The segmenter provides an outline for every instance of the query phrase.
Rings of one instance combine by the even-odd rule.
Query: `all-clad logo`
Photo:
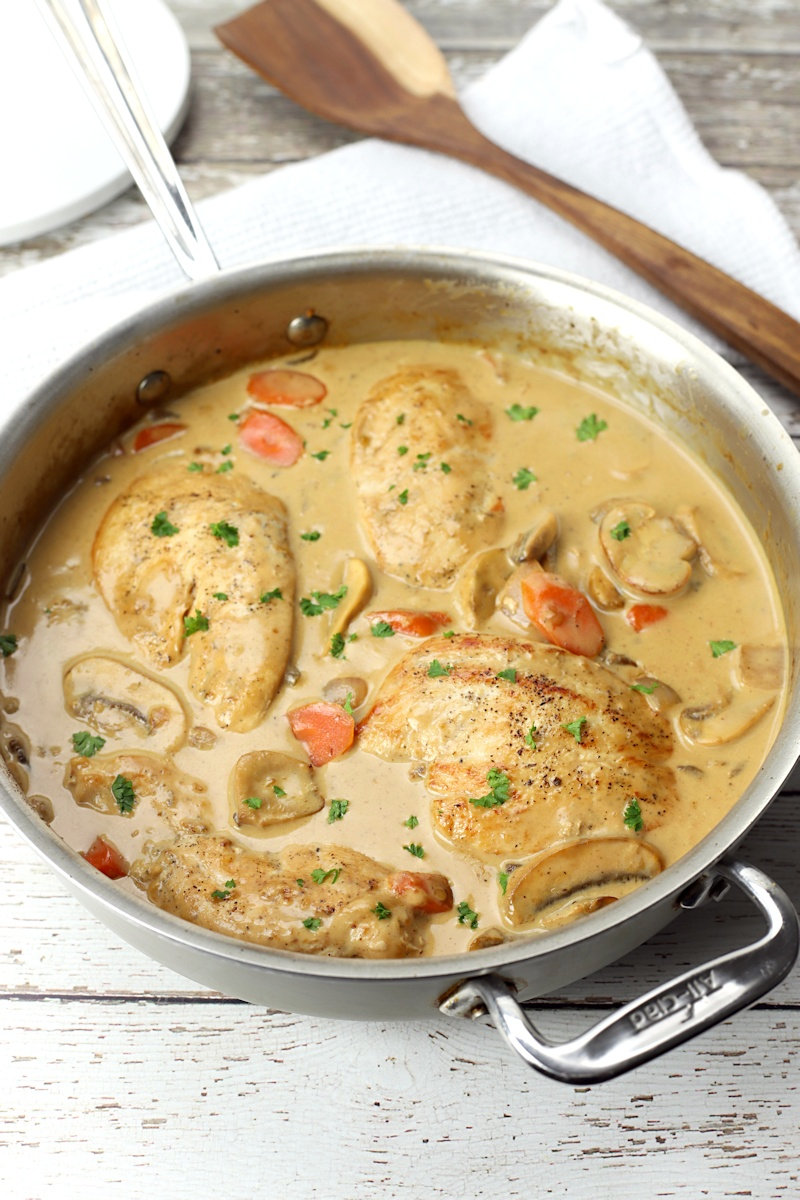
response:
[[[689,979],[684,989],[679,992],[667,992],[630,1013],[629,1018],[635,1032],[639,1032],[680,1011],[685,1010],[685,1020],[690,1020],[695,1003],[722,986],[722,982],[715,978],[712,970]]]

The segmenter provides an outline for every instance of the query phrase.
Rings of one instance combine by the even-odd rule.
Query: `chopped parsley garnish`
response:
[[[462,414],[457,412],[456,419],[463,424],[467,426],[473,426],[473,421]]]
[[[398,500],[401,505],[406,505],[408,501],[408,490],[406,487],[402,492],[398,494]]]
[[[343,657],[346,643],[342,633],[338,632],[331,635],[330,648],[330,653],[332,657],[337,658]]]
[[[595,440],[601,432],[608,428],[607,422],[603,419],[599,419],[594,412],[588,416],[583,418],[576,430],[576,436],[579,441]]]
[[[169,521],[165,509],[155,515],[151,524],[150,529],[153,534],[158,537],[166,537],[175,535],[180,530]]]
[[[136,798],[132,782],[129,778],[118,774],[113,781],[111,785],[111,791],[117,805],[119,812],[124,815],[130,814],[135,806]]]
[[[275,599],[283,599],[281,588],[275,588],[270,591],[262,593],[260,597],[260,603],[268,603]]]
[[[203,471],[203,464],[199,462],[193,461],[187,465],[187,470],[194,473]]]
[[[323,420],[322,427],[323,429],[327,429],[331,424],[333,420],[338,414],[338,409],[332,408],[326,410],[330,415]]]
[[[335,593],[325,593],[317,591],[312,591],[311,598],[305,597],[301,598],[299,605],[304,616],[313,616],[320,615],[323,611],[335,609],[346,594],[348,589],[346,585],[342,585]]]
[[[321,868],[317,868],[311,871],[311,877],[316,884],[323,884],[329,880],[334,884],[341,873],[341,868],[334,868],[327,870]]]
[[[231,454],[232,448],[232,444],[228,443],[227,445],[222,448],[221,453],[226,456]]]
[[[301,534],[300,535],[301,540],[312,542],[318,541],[321,537],[321,532],[316,530],[312,530]]]
[[[228,601],[228,594],[223,592],[216,592],[212,594],[214,598],[220,601]]]
[[[236,886],[235,880],[231,879],[224,882],[224,890],[220,889],[212,891],[211,895],[213,899],[220,900],[227,900]]]
[[[239,544],[239,536],[238,529],[234,526],[225,521],[215,522],[209,525],[210,530],[215,537],[225,542],[229,547],[233,548]]]
[[[403,456],[408,453],[409,447],[405,445],[398,446],[397,452],[399,456]]]
[[[206,631],[209,627],[209,622],[207,617],[201,613],[199,609],[197,609],[194,616],[186,616],[183,618],[184,630],[184,636],[189,636],[199,631]]]
[[[631,528],[628,522],[624,520],[620,520],[610,531],[610,536],[618,541],[622,541],[631,535]]]
[[[535,749],[537,745],[535,738],[535,734],[538,732],[535,723],[532,723],[529,729],[524,736],[524,740],[527,745]]]
[[[573,736],[578,743],[582,742],[583,728],[589,718],[581,717],[569,723],[565,723],[562,727]]]
[[[391,625],[385,621],[381,620],[371,624],[371,633],[373,637],[380,638],[386,638],[395,636],[395,631]]]
[[[507,872],[503,871],[499,871],[497,877],[498,884],[503,894],[506,895],[507,886],[509,877]]]
[[[532,420],[539,411],[538,407],[532,406],[525,407],[515,402],[511,407],[505,410],[506,415],[513,421],[517,422]]]
[[[383,920],[391,917],[391,909],[387,908],[383,903],[379,901],[374,909],[370,910],[376,915],[379,920]]]
[[[521,467],[512,478],[512,482],[518,490],[527,490],[531,483],[537,480],[536,475],[526,467]]]
[[[84,757],[93,757],[96,753],[102,749],[105,744],[105,739],[100,736],[93,735],[86,731],[79,731],[71,735],[71,739],[73,747],[76,753]]]
[[[428,669],[427,674],[429,678],[435,678],[450,675],[453,669],[451,664],[443,664],[437,659],[433,659]]]
[[[441,635],[445,638],[451,638],[455,636],[456,631],[451,629],[451,630],[446,631]]]
[[[305,880],[301,878],[297,878],[296,880],[296,884],[300,887],[302,888],[305,884]]]
[[[275,796],[279,799],[285,798],[287,794],[286,790],[277,784],[272,784],[272,789]]]
[[[508,668],[497,673],[497,678],[506,680],[510,682],[516,682],[516,670],[512,668]]]
[[[345,699],[343,706],[344,711],[348,713],[349,715],[353,716],[353,707],[352,702],[354,698],[354,693],[348,692]]]
[[[426,468],[430,459],[432,456],[432,452],[427,452],[425,453],[419,453],[416,455],[416,459],[412,469],[415,471],[422,470]]]
[[[452,472],[452,467],[446,462],[440,462],[440,469],[444,474],[448,474]]]
[[[233,421],[239,421],[239,414],[235,412],[228,414],[228,420]]]
[[[261,797],[248,797],[244,799],[244,804],[252,810],[258,810],[262,807],[263,801]]]
[[[639,801],[635,798],[628,801],[623,814],[623,822],[625,826],[635,832],[640,832],[644,826],[644,822]]]
[[[425,857],[425,852],[423,847],[421,844],[412,843],[403,845],[403,848],[415,857],[421,859]]]
[[[472,909],[467,901],[460,901],[457,907],[458,917],[458,923],[468,925],[472,930],[477,929],[479,914]]]
[[[16,634],[0,634],[0,651],[3,657],[8,657],[14,653],[18,647],[18,639]]]
[[[311,454],[311,457],[317,460],[322,462],[330,455],[331,451],[329,450],[323,450]]]
[[[399,413],[396,418],[396,425],[403,425],[405,421],[405,413]]]
[[[226,473],[233,470],[234,463],[230,460],[228,460],[218,466],[215,473]]]
[[[510,798],[510,781],[508,775],[496,768],[491,768],[488,772],[486,778],[490,788],[490,792],[480,798],[471,798],[469,802],[477,807],[492,808],[502,805]]]
[[[630,685],[631,689],[646,695],[651,695],[659,685],[656,681],[650,684],[638,683]]]
[[[327,819],[328,823],[333,823],[334,821],[343,819],[349,807],[349,801],[346,799],[335,799],[331,801]]]
[[[404,821],[403,824],[406,828],[412,829],[416,828],[419,824],[419,819],[414,815],[412,815]]]
[[[311,931],[315,931],[319,929],[322,923],[321,918],[315,917],[308,917],[303,920],[302,923],[305,928]]]
[[[724,639],[722,640],[713,640],[709,642],[713,657],[717,658],[736,649],[737,644],[730,640]]]

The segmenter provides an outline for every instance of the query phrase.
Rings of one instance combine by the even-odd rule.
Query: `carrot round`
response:
[[[114,880],[127,876],[129,869],[127,862],[118,850],[102,836],[97,836],[87,851],[83,852],[82,857],[94,867],[109,878]]]
[[[355,725],[353,716],[340,705],[320,700],[289,711],[288,718],[293,735],[305,748],[312,766],[321,766],[343,754],[354,743]]]
[[[259,457],[275,465],[282,466],[291,466],[299,459],[303,452],[303,441],[293,428],[280,418],[269,412],[253,411],[239,424],[238,435],[240,443],[247,449]]]
[[[367,620],[372,624],[383,622],[389,625],[394,632],[408,636],[423,638],[431,636],[439,629],[452,623],[451,615],[438,611],[400,610],[377,611],[368,613]]]
[[[662,606],[644,603],[631,606],[625,614],[627,621],[636,632],[640,632],[655,623],[665,618],[668,614],[668,610]]]
[[[577,589],[555,574],[534,568],[521,579],[521,593],[524,610],[529,619],[550,642],[572,653],[594,657],[604,646],[604,634],[598,619],[586,597]]]
[[[321,402],[327,393],[326,385],[313,375],[289,369],[268,369],[254,373],[249,378],[247,384],[247,392],[256,403],[304,408],[313,406]]]
[[[134,439],[132,449],[134,453],[138,453],[148,448],[152,445],[183,432],[186,428],[185,424],[164,422],[159,424],[148,426],[139,430]]]

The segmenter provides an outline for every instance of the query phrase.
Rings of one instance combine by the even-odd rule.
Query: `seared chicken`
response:
[[[177,662],[187,647],[190,655],[189,686],[198,699],[214,708],[219,726],[238,731],[251,730],[262,719],[284,675],[290,647],[295,571],[287,540],[287,522],[284,504],[241,475],[189,473],[184,462],[160,468],[136,480],[113,502],[100,525],[93,545],[93,567],[98,586],[120,629],[155,667],[163,669]]]
[[[146,751],[134,752],[123,751],[89,758],[73,757],[67,766],[63,782],[77,804],[108,814],[139,814],[140,806],[145,806],[178,832],[203,832],[213,823],[207,788],[203,782],[180,771],[170,759]],[[111,786],[119,779],[129,780],[128,800],[116,798]]]
[[[438,897],[436,911],[443,911],[453,903],[449,888],[442,876],[398,872],[344,846],[288,846],[274,853],[253,853],[221,835],[185,836],[164,846],[156,847],[132,865],[131,874],[160,908],[206,928],[279,949],[341,957],[396,958],[417,955],[422,951],[431,895]],[[407,886],[410,879],[422,884],[415,890]]]
[[[456,370],[408,366],[375,385],[359,409],[352,429],[352,465],[362,520],[381,568],[417,586],[446,587],[469,556],[496,538],[499,509],[485,461],[492,422],[487,407],[474,398]]]
[[[644,697],[598,663],[553,647],[501,637],[464,634],[452,638],[434,637],[405,655],[388,675],[358,733],[360,748],[392,761],[419,761],[428,764],[427,787],[437,797],[432,806],[434,823],[445,836],[487,859],[510,855],[532,855],[562,841],[598,834],[626,833],[622,817],[630,799],[639,801],[646,830],[660,823],[676,798],[674,775],[666,763],[673,746],[667,720],[650,709]]]

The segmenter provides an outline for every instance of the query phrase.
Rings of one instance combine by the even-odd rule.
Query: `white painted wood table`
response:
[[[522,1068],[489,1027],[439,1019],[416,1023],[334,1023],[253,1008],[193,985],[127,947],[93,921],[5,824],[0,824],[0,887],[4,902],[0,944],[0,1181],[3,1198],[214,1197],[438,1198],[587,1197],[799,1197],[800,1186],[800,970],[758,1006],[652,1065],[593,1089],[555,1084]],[[747,170],[770,190],[795,230],[800,230],[800,7],[795,0],[614,0],[612,7],[635,24],[662,61],[708,148],[720,162]],[[352,139],[351,135],[306,115],[255,78],[217,45],[210,28],[241,6],[222,0],[172,0],[192,47],[194,90],[191,114],[176,146],[183,176],[194,199]],[[731,899],[679,921],[625,960],[537,1005],[542,1026],[567,1036],[652,983],[754,935],[758,923],[743,904]],[[458,84],[475,77],[513,45],[548,4],[546,0],[417,0],[410,4],[446,51]],[[800,902],[800,827],[797,786],[781,795],[742,849],[775,878]],[[0,250],[0,273],[15,270],[144,219],[144,206],[132,190],[95,215],[45,237]],[[795,434],[800,435],[799,402],[743,366]]]

